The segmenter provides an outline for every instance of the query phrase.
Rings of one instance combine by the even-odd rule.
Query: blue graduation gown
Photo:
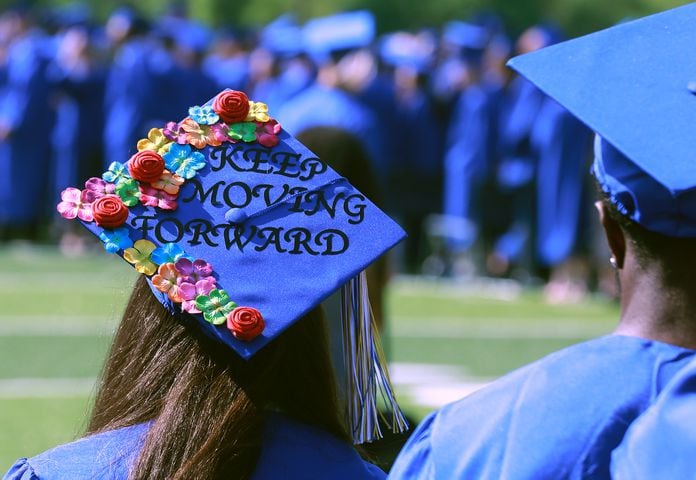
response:
[[[629,429],[621,445],[612,454],[612,475],[615,480],[696,479],[696,462],[693,455],[696,450],[696,382],[696,361],[692,361],[688,366],[683,369],[660,395],[657,400]]]
[[[596,479],[609,479],[610,452],[619,444],[629,424],[644,411],[674,375],[695,356],[696,352],[664,343],[633,337],[611,335],[579,344],[557,352],[507,375],[481,391],[445,407],[427,417],[413,434],[397,459],[389,477],[396,479],[511,479],[548,480],[589,478]]]
[[[495,129],[495,110],[494,98],[486,89],[479,85],[472,85],[462,92],[457,103],[449,129],[447,146],[444,158],[444,201],[443,210],[445,215],[462,219],[473,227],[470,235],[458,235],[449,240],[449,246],[454,252],[466,250],[474,243],[480,220],[480,196],[487,175],[490,169],[493,156],[490,139]]]
[[[531,141],[538,153],[536,202],[537,206],[537,256],[543,265],[554,266],[566,260],[576,247],[583,218],[583,208],[582,199],[586,196],[585,186],[587,182],[585,173],[589,166],[592,132],[581,122],[558,103],[547,97],[544,101],[533,129]]]
[[[316,428],[299,423],[277,414],[272,414],[265,430],[264,441],[256,470],[252,476],[252,480],[266,480],[288,478],[295,478],[323,480],[328,478],[342,480],[381,479],[387,477],[379,468],[362,460],[351,446]],[[21,459],[8,471],[3,480],[76,480],[85,479],[118,480],[127,478],[129,469],[135,459],[147,432],[148,423],[90,436],[48,451],[30,459]]]
[[[0,119],[11,131],[9,137],[0,143],[0,167],[2,171],[0,178],[0,225],[32,225],[45,215],[48,203],[46,196],[50,183],[48,174],[50,165],[50,150],[47,136],[53,124],[53,117],[48,98],[49,92],[46,74],[48,62],[46,54],[46,39],[40,32],[32,31],[14,42],[9,49],[6,67],[6,81],[0,95]]]

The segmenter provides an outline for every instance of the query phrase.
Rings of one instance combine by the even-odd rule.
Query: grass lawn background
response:
[[[66,259],[53,248],[13,246],[0,248],[0,448],[0,474],[18,457],[34,455],[57,444],[76,438],[84,428],[89,409],[93,380],[99,373],[112,334],[136,274],[122,260],[99,253]],[[517,291],[509,285],[493,289],[407,278],[394,280],[387,293],[387,309],[390,321],[385,337],[390,360],[402,364],[454,365],[473,378],[493,378],[560,348],[611,331],[618,314],[617,306],[600,299],[591,299],[579,305],[553,306],[544,304],[539,291]],[[414,403],[404,394],[399,397],[405,411],[419,418],[430,409]]]

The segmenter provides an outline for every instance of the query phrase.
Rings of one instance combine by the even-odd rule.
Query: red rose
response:
[[[245,93],[232,90],[221,92],[214,100],[212,108],[220,117],[225,122],[229,124],[246,121],[245,120],[249,112],[249,99]]]
[[[128,169],[132,177],[140,182],[153,183],[160,179],[165,168],[165,163],[163,158],[155,152],[150,150],[143,150],[133,155],[128,162]]]
[[[241,340],[250,341],[259,335],[265,329],[265,323],[260,312],[252,307],[236,307],[227,317],[227,326],[234,336]]]
[[[112,229],[119,227],[125,223],[129,214],[129,210],[124,204],[118,195],[109,194],[95,200],[92,204],[92,211],[94,219],[97,224],[105,228]]]

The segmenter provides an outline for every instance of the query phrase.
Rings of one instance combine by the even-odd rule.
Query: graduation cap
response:
[[[424,72],[432,64],[435,48],[435,41],[433,37],[425,32],[416,35],[405,32],[396,32],[382,37],[379,43],[379,55],[386,64],[397,67],[401,66],[410,67],[419,72]]]
[[[696,16],[696,4],[690,4],[555,45],[511,59],[509,65],[562,105],[597,133],[599,137],[595,144],[595,159],[592,170],[602,188],[622,213],[649,230],[672,237],[696,237],[696,134],[696,95],[692,92],[696,73],[696,57],[690,49],[696,42],[696,30],[692,27]]]
[[[352,185],[280,127],[263,103],[250,101],[243,92],[225,90],[204,105],[191,107],[187,118],[150,130],[132,157],[112,164],[107,172],[87,180],[84,189],[67,188],[57,209],[65,218],[77,218],[93,234],[101,239],[108,252],[117,254],[147,276],[154,294],[171,313],[194,321],[207,336],[227,346],[247,360],[337,290],[343,286],[346,363],[349,371],[359,369],[359,378],[370,380],[348,386],[348,391],[363,400],[351,412],[356,442],[368,441],[380,433],[376,425],[376,404],[366,411],[364,400],[375,396],[378,384],[385,389],[401,425],[405,426],[396,405],[373,330],[363,270],[406,236],[401,228]]]
[[[368,10],[353,11],[309,20],[303,27],[303,40],[306,51],[315,58],[320,59],[325,58],[329,53],[360,48],[370,45],[375,36],[375,18]]]

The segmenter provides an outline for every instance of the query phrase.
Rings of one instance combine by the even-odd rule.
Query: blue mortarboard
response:
[[[444,27],[442,35],[443,39],[447,42],[460,47],[465,48],[481,50],[485,48],[489,37],[488,31],[483,27],[467,22],[455,20],[447,23]]]
[[[291,57],[299,54],[303,52],[303,34],[293,15],[285,14],[279,17],[267,25],[261,30],[259,42],[261,46],[276,55],[287,57]]]
[[[607,29],[512,59],[508,64],[523,75],[585,123],[602,138],[596,142],[596,155],[593,170],[601,186],[623,213],[649,230],[675,237],[696,237],[696,163],[693,159],[693,151],[696,145],[693,129],[696,124],[696,97],[689,90],[690,82],[696,79],[696,58],[691,51],[696,35],[693,23],[696,18],[696,4],[692,4]]]
[[[392,66],[405,66],[414,68],[418,72],[424,71],[432,63],[435,47],[434,40],[431,36],[424,33],[417,35],[404,32],[398,32],[383,36],[379,44],[379,50],[380,56],[385,63]]]
[[[401,228],[342,177],[269,118],[267,105],[251,101],[241,92],[226,90],[204,105],[190,108],[188,118],[150,131],[138,144],[138,152],[122,163],[113,163],[105,174],[87,180],[84,189],[67,188],[57,209],[65,218],[79,218],[85,227],[103,241],[106,249],[121,256],[148,277],[154,294],[173,313],[194,320],[205,334],[248,359],[342,286],[349,292],[344,322],[350,327],[368,333],[369,345],[361,344],[366,351],[374,352],[370,327],[364,323],[370,316],[361,272],[405,236]],[[363,396],[378,385],[373,381],[370,386],[356,387]],[[381,365],[371,375],[385,375]],[[369,432],[356,440],[372,438]]]
[[[332,52],[364,47],[369,45],[375,37],[375,23],[374,16],[368,11],[363,10],[345,13],[309,20],[303,28],[303,37],[305,49],[313,55],[318,56],[325,55]]]

